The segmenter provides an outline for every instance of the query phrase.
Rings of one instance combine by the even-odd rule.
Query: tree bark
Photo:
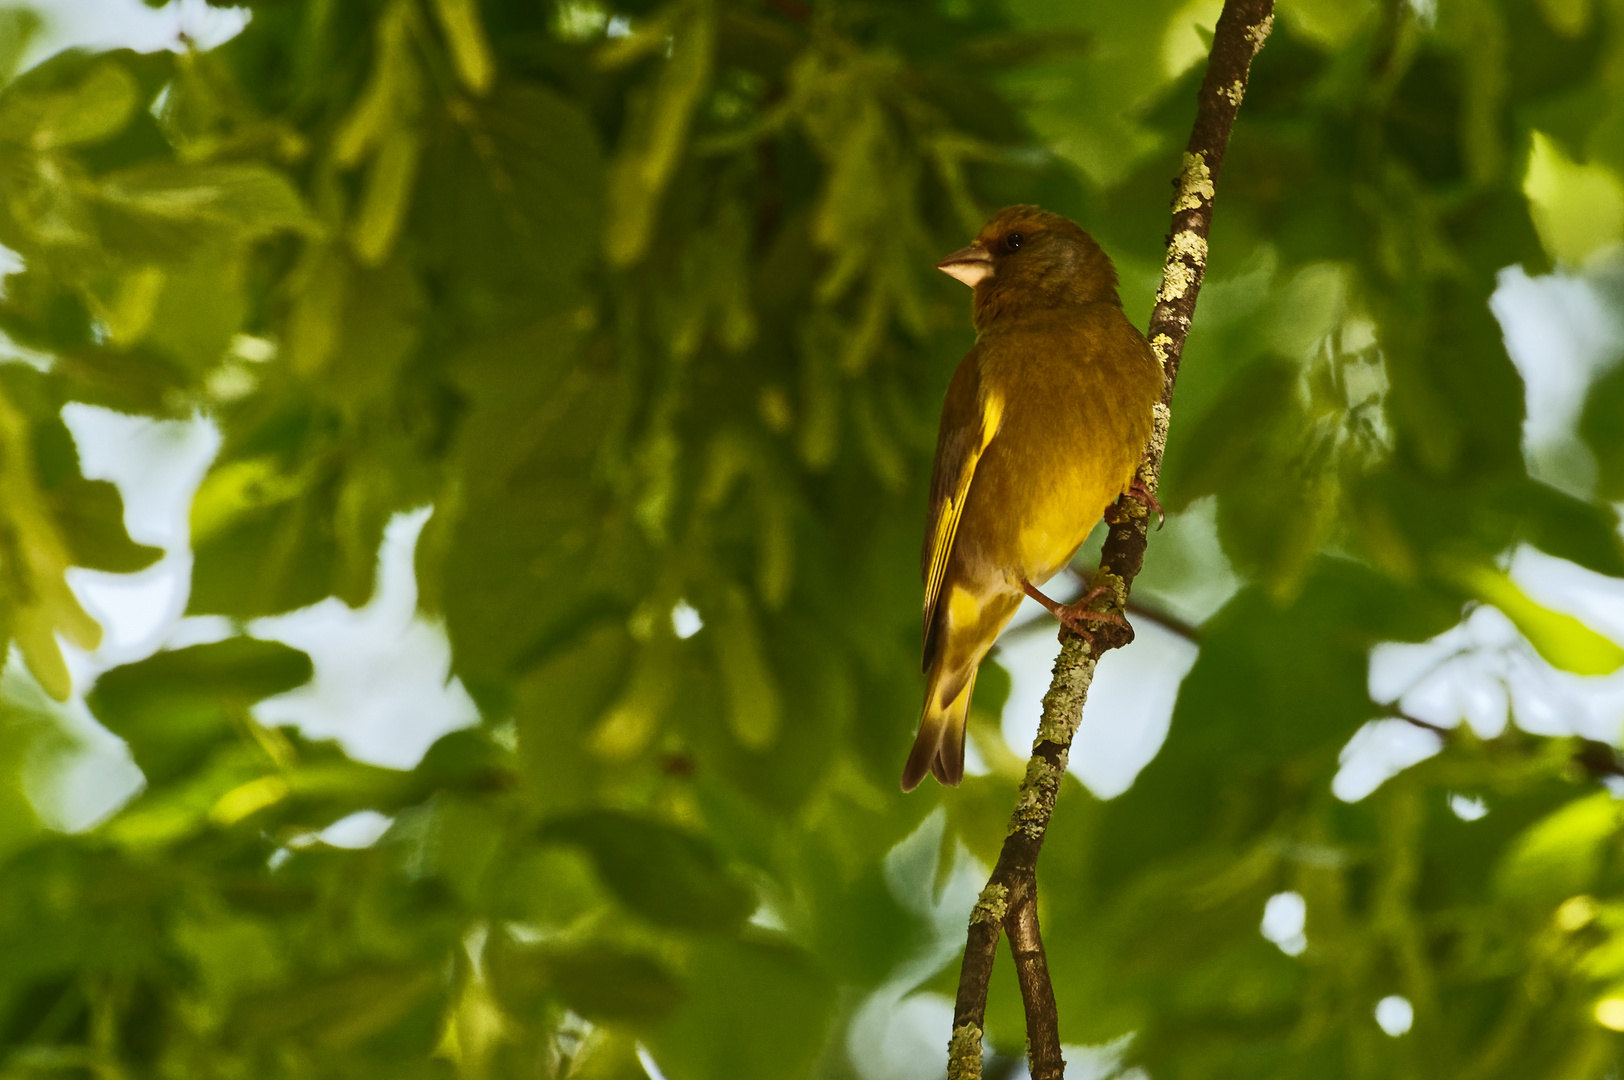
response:
[[[1029,1065],[1033,1080],[1056,1080],[1064,1075],[1057,1010],[1039,929],[1035,869],[1100,652],[1130,643],[1132,628],[1101,625],[1092,647],[1080,637],[1068,636],[1057,659],[1030,760],[997,864],[971,915],[949,1050],[948,1080],[979,1080],[988,988],[1001,929],[1008,934],[1025,1008]],[[1164,392],[1155,409],[1155,426],[1139,473],[1146,490],[1156,491],[1167,437],[1173,390],[1206,265],[1215,187],[1233,123],[1247,85],[1251,62],[1266,41],[1273,24],[1273,0],[1226,0],[1219,18],[1174,199],[1171,238],[1147,336],[1164,370]],[[1148,538],[1148,515],[1140,505],[1123,500],[1118,505],[1092,586],[1108,585],[1115,595],[1109,608],[1120,613],[1126,608],[1131,585],[1141,568]]]

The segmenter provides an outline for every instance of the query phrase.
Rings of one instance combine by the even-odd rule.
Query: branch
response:
[[[1056,1080],[1065,1074],[1058,1033],[1058,1017],[1038,926],[1035,869],[1097,662],[1095,651],[1080,637],[1069,636],[1056,660],[1031,757],[1002,850],[988,884],[972,912],[958,989],[949,1055],[948,1080],[980,1080],[986,1000],[1000,926],[1009,934],[1026,1012],[1030,1072],[1033,1080]],[[1147,490],[1156,490],[1166,443],[1174,385],[1205,268],[1215,187],[1233,122],[1246,87],[1252,61],[1273,27],[1273,0],[1227,0],[1218,21],[1173,207],[1172,229],[1162,283],[1148,329],[1149,342],[1164,367],[1165,384],[1140,476]],[[1141,567],[1148,537],[1145,514],[1120,513],[1112,523],[1093,584],[1109,584],[1116,595],[1115,611],[1126,609],[1129,590]],[[1100,652],[1132,641],[1132,629],[1104,626],[1095,635]]]
[[[1021,874],[1011,892],[1009,907],[1004,921],[1027,1019],[1029,1068],[1032,1077],[1064,1076],[1064,1060],[1061,1054],[1058,1026],[1058,1012],[1049,975],[1041,937],[1036,899],[1037,886],[1035,872],[1028,871]]]
[[[1604,781],[1610,777],[1624,777],[1624,759],[1617,748],[1607,743],[1574,734],[1575,748],[1568,760],[1591,781]],[[1383,718],[1400,720],[1415,727],[1432,733],[1445,743],[1459,740],[1463,729],[1459,726],[1445,727],[1426,721],[1394,708]]]

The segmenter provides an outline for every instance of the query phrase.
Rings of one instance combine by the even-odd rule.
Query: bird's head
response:
[[[1115,269],[1095,240],[1071,220],[1034,206],[1021,205],[1004,208],[983,227],[973,243],[940,261],[938,268],[975,289],[974,318],[978,330],[1005,314],[1079,303],[1102,302],[1120,304]]]

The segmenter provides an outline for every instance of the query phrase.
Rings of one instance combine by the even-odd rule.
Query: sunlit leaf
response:
[[[1496,887],[1502,894],[1520,900],[1540,900],[1552,903],[1588,891],[1602,867],[1607,844],[1622,824],[1616,800],[1605,792],[1598,792],[1570,803],[1523,831],[1506,852],[1496,871]]]
[[[1624,182],[1605,165],[1577,163],[1544,132],[1533,132],[1524,189],[1542,242],[1553,257],[1572,264],[1582,263],[1591,252],[1624,240]]]
[[[1573,616],[1552,611],[1529,598],[1506,574],[1491,567],[1464,565],[1452,571],[1459,581],[1486,603],[1492,604],[1506,614],[1540,654],[1554,666],[1582,675],[1608,675],[1624,665],[1624,649],[1590,628]]]

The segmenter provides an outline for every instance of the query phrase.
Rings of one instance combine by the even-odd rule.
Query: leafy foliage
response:
[[[993,727],[1007,678],[984,671],[971,730],[991,770],[955,791],[898,792],[896,776],[917,716],[918,533],[940,396],[970,337],[963,291],[930,268],[1001,204],[1036,201],[1081,220],[1117,260],[1130,313],[1148,311],[1211,5],[942,2],[371,0],[254,0],[245,32],[208,53],[65,52],[16,75],[33,15],[0,10],[0,242],[21,257],[0,295],[0,326],[20,360],[0,367],[0,634],[20,655],[0,698],[0,1075],[632,1077],[641,1047],[671,1079],[874,1075],[848,1052],[862,1002],[902,972],[947,988],[957,969],[917,970],[937,937],[931,914],[888,879],[886,853],[944,807],[945,852],[995,853],[1019,768]],[[1624,381],[1598,380],[1579,425],[1596,477],[1559,492],[1527,475],[1520,382],[1486,302],[1503,267],[1577,266],[1624,236],[1624,8],[1614,0],[1291,1],[1257,64],[1221,180],[1209,275],[1181,377],[1162,500],[1175,512],[1215,499],[1218,542],[1246,584],[1206,623],[1163,750],[1124,796],[1103,802],[1069,783],[1041,867],[1044,927],[1068,1042],[1135,1036],[1128,1055],[1156,1077],[1603,1077],[1624,1025],[1624,821],[1594,776],[1620,772],[1609,748],[1511,731],[1486,741],[1456,728],[1443,752],[1351,805],[1331,795],[1340,749],[1375,715],[1366,673],[1373,644],[1432,638],[1475,603],[1499,606],[1549,663],[1586,675],[1617,668],[1619,647],[1521,593],[1498,561],[1519,543],[1624,577],[1614,500],[1624,491]],[[442,738],[412,771],[383,770],[255,716],[255,703],[307,680],[307,656],[249,636],[164,652],[104,674],[87,703],[143,770],[145,790],[96,828],[66,836],[41,821],[28,785],[65,742],[59,701],[75,690],[57,639],[93,648],[99,630],[67,585],[70,566],[132,573],[159,554],[128,539],[115,489],[83,478],[60,409],[73,400],[160,419],[207,413],[223,444],[191,507],[192,612],[246,620],[334,597],[365,603],[384,526],[396,512],[434,504],[417,556],[418,583],[484,723]],[[1290,958],[1257,933],[1265,899],[1290,888],[1306,898],[1308,951]],[[1156,538],[1140,589],[1172,607],[1201,584],[1197,561],[1159,558]],[[360,809],[394,818],[376,846],[342,850],[318,834]],[[1023,1044],[1018,995],[995,984],[989,1040],[1007,1054]],[[1370,1018],[1388,993],[1414,1004],[1414,1031],[1391,1039]],[[1449,792],[1483,793],[1493,812],[1471,823],[1448,811]],[[679,635],[679,604],[704,623]]]

